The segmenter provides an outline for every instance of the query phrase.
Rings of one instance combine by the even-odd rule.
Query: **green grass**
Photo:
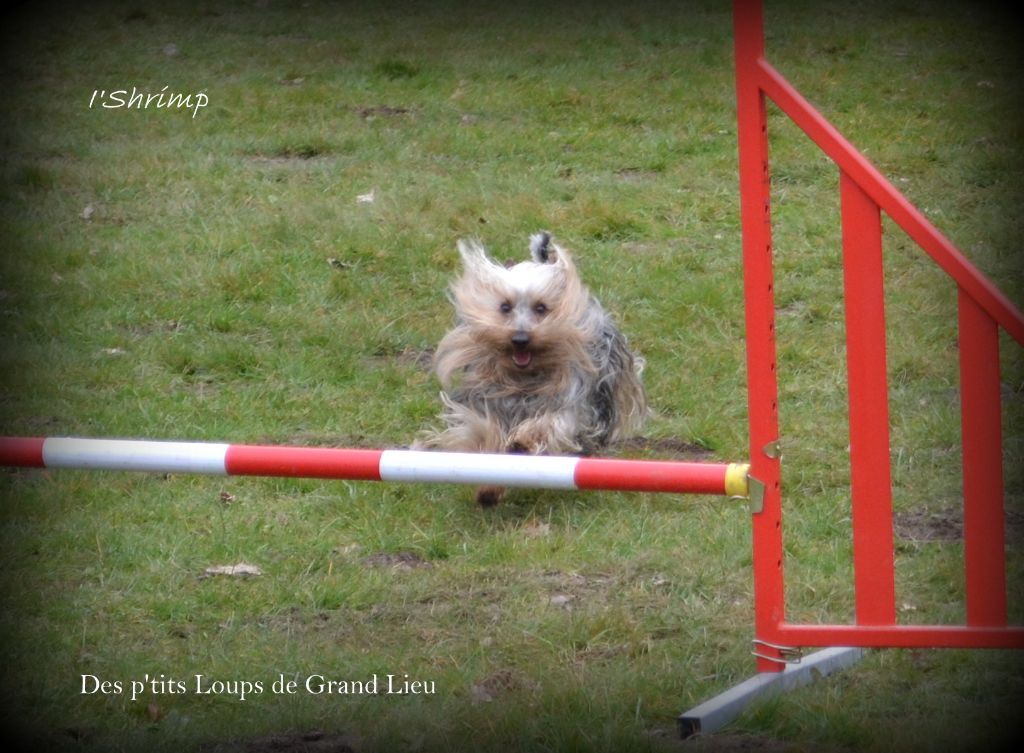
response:
[[[78,9],[22,9],[5,20],[0,198],[1,434],[117,436],[373,447],[403,446],[435,419],[438,387],[422,362],[452,321],[444,289],[456,269],[455,239],[477,235],[501,257],[522,257],[529,232],[547,227],[575,251],[582,273],[648,360],[646,381],[654,415],[633,454],[663,456],[683,440],[729,461],[747,455],[743,324],[730,9],[727,3],[528,4],[304,4],[300,10],[275,3],[200,4],[99,3]],[[74,472],[0,473],[4,726],[50,750],[233,749],[229,742],[317,730],[344,735],[356,751],[675,751],[674,716],[753,672],[750,515],[742,504],[707,498],[517,491],[495,511],[476,510],[466,488]],[[769,58],[1018,305],[1024,298],[1019,203],[1024,160],[1015,26],[999,12],[967,3],[784,3],[767,7]],[[771,117],[789,613],[796,619],[849,621],[853,613],[837,172],[775,109]],[[877,651],[851,671],[751,709],[724,735],[689,747],[857,751],[995,749],[1015,736],[1024,683],[1021,652]],[[895,506],[900,521],[955,518],[960,501],[955,288],[898,229],[885,225]],[[962,622],[962,544],[898,529],[900,620]],[[1018,345],[1002,339],[1011,617],[1024,622],[1021,509],[1024,502],[1024,360]],[[434,696],[344,696],[272,693],[275,678],[365,679],[376,672],[435,682]],[[202,112],[88,108],[94,89],[208,93]],[[139,697],[81,693],[82,674],[121,682],[164,677]],[[192,677],[264,683],[262,695],[195,694]],[[246,561],[264,572],[252,578],[201,577],[206,568]]]

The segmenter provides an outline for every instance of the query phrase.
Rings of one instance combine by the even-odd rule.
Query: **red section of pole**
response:
[[[576,486],[581,489],[627,490],[631,491],[709,494],[726,494],[725,478],[729,466],[725,464],[668,462],[627,460],[581,458],[576,464],[574,479]]]
[[[741,214],[743,248],[751,477],[764,484],[763,510],[753,515],[753,555],[755,602],[755,634],[759,640],[774,644],[774,630],[784,618],[783,544],[781,525],[781,475],[778,453],[769,451],[779,438],[774,307],[774,285],[766,102],[759,83],[759,66],[764,50],[763,18],[760,0],[734,0],[734,23]],[[756,660],[758,671],[781,671],[785,664],[760,657]],[[761,653],[771,656],[778,652],[767,646]]]
[[[1004,515],[998,325],[962,287],[959,291],[959,349],[961,380],[961,421],[963,464],[964,520],[964,541],[967,624],[977,626],[1005,626],[1007,622]]]
[[[847,353],[853,544],[857,623],[868,625],[894,624],[896,620],[888,397],[881,216],[879,206],[843,171],[840,182]]]
[[[226,452],[225,467],[229,475],[247,475],[362,480],[380,480],[380,459],[383,451],[377,450],[241,445],[231,445]]]
[[[46,439],[40,438],[0,437],[0,467],[44,467],[43,452],[43,445]]]

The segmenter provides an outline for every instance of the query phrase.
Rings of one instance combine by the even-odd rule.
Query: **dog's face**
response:
[[[452,292],[460,323],[472,329],[477,346],[486,347],[494,361],[493,366],[502,371],[534,373],[552,365],[575,335],[575,323],[588,300],[569,255],[557,246],[549,249],[548,236],[535,236],[531,245],[534,259],[506,267],[495,263],[478,244],[459,242],[459,249],[464,267],[463,276],[453,285]]]

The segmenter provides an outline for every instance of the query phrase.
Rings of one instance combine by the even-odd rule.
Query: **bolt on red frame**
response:
[[[932,224],[765,60],[762,0],[734,0],[737,106],[748,369],[751,484],[763,489],[763,506],[753,517],[756,640],[759,672],[782,671],[790,646],[931,647],[1024,647],[1024,628],[1007,624],[998,328],[1024,346],[1024,316]],[[847,338],[855,605],[854,625],[793,624],[785,616],[773,263],[766,97],[771,99],[839,167]],[[965,625],[896,625],[893,530],[882,251],[882,211],[898,224],[958,285],[963,462],[964,522],[967,621]]]

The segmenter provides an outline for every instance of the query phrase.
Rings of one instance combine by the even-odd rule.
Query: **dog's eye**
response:
[[[544,316],[548,311],[548,307],[543,303],[538,303],[534,305],[534,312],[539,316]]]
[[[510,302],[506,301],[500,304],[499,309],[502,314],[509,314],[512,310],[512,306]]]

